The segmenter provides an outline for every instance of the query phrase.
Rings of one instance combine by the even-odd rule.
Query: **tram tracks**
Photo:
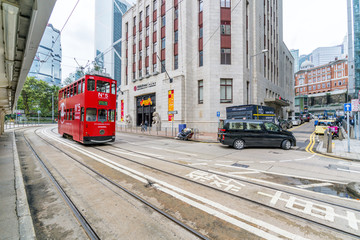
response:
[[[177,225],[181,227],[200,239],[208,239],[207,237],[169,214],[157,207],[153,204],[131,191],[122,186],[114,181],[107,177],[103,174],[80,161],[75,158],[70,154],[39,135],[36,129],[35,133],[37,136],[49,145],[61,152],[71,159],[95,174],[105,180],[112,185],[116,187],[142,203],[156,212],[160,214],[168,219]],[[56,180],[32,146],[28,139],[24,135],[24,138],[28,146],[39,161],[46,172],[50,178],[54,183],[63,197],[86,232],[91,239],[100,239],[95,232],[88,222],[75,205],[67,195],[60,185]]]
[[[203,186],[211,189],[237,198],[243,200],[265,207],[280,213],[310,222],[318,226],[344,234],[354,237],[360,237],[360,234],[345,231],[339,228],[315,221],[311,219],[288,212],[278,208],[270,206],[261,202],[231,193],[197,182],[191,180],[182,176],[154,167],[120,155],[110,152],[98,147],[93,147],[96,149],[105,153],[133,163],[138,164],[144,167],[149,168],[153,170],[158,171],[171,176]],[[204,171],[203,169],[197,168],[195,167],[173,162],[168,160],[157,158],[151,155],[143,154],[145,156],[149,158],[155,159],[173,164],[179,165],[183,167]],[[324,203],[354,211],[359,212],[359,210],[345,206],[339,205],[329,202],[322,202]],[[127,150],[129,149],[120,148],[122,150],[126,150],[126,151],[135,153],[135,151]],[[263,187],[269,187],[264,185],[254,184]],[[253,184],[252,182],[246,181],[247,184]],[[298,195],[304,198],[309,198],[306,196]],[[272,190],[280,190],[275,188],[274,188],[272,186]],[[320,201],[318,199],[312,198],[312,200]],[[109,145],[113,148],[119,148],[111,145]],[[286,192],[289,194],[295,194],[292,192]],[[136,152],[137,155],[141,154]],[[229,177],[228,175],[224,177]]]

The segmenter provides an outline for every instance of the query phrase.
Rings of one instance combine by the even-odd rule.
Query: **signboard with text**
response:
[[[358,99],[352,99],[351,102],[351,111],[355,111],[355,112],[359,111],[360,105],[359,107],[359,102],[360,100]]]
[[[168,93],[168,112],[174,111],[174,90],[169,90]],[[173,121],[174,115],[175,114],[168,114],[168,121]]]
[[[124,100],[121,100],[121,119],[120,117],[122,123],[124,120]]]

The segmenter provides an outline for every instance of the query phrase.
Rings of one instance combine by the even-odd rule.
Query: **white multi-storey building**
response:
[[[125,124],[124,119],[131,119],[131,124],[137,126],[146,121],[151,124],[154,111],[160,116],[162,126],[169,126],[173,116],[168,111],[178,111],[174,116],[175,123],[184,123],[188,126],[207,132],[217,132],[218,111],[221,119],[226,117],[226,107],[235,105],[256,104],[275,107],[278,116],[287,117],[292,108],[294,96],[293,67],[293,58],[283,42],[282,25],[282,0],[249,1],[233,0],[221,0],[215,5],[213,1],[193,0],[138,0],[136,5],[123,15],[122,68],[121,94],[119,94],[119,120]]]

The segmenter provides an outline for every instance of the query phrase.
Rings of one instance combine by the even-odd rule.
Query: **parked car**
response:
[[[299,117],[297,116],[293,116],[291,117],[291,121],[294,127],[295,126],[301,125],[302,122],[301,121]]]
[[[290,132],[282,129],[277,125],[272,122],[257,120],[244,120],[236,119],[234,120],[223,120],[220,124],[218,131],[218,141],[225,145],[233,146],[236,149],[242,149],[245,147],[257,146],[272,147],[280,147],[286,150],[290,149],[292,146],[296,146],[296,140],[293,134]]]

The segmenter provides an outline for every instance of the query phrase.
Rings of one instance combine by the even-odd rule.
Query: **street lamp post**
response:
[[[52,123],[54,123],[54,95],[53,94],[55,93],[52,92]]]
[[[253,72],[252,65],[253,59],[257,56],[261,54],[264,54],[268,52],[270,50],[266,49],[263,49],[262,51],[256,54],[250,56],[250,63],[249,67],[250,72],[249,77],[249,92],[247,98],[247,104],[251,104],[253,101],[252,102],[253,94]]]

